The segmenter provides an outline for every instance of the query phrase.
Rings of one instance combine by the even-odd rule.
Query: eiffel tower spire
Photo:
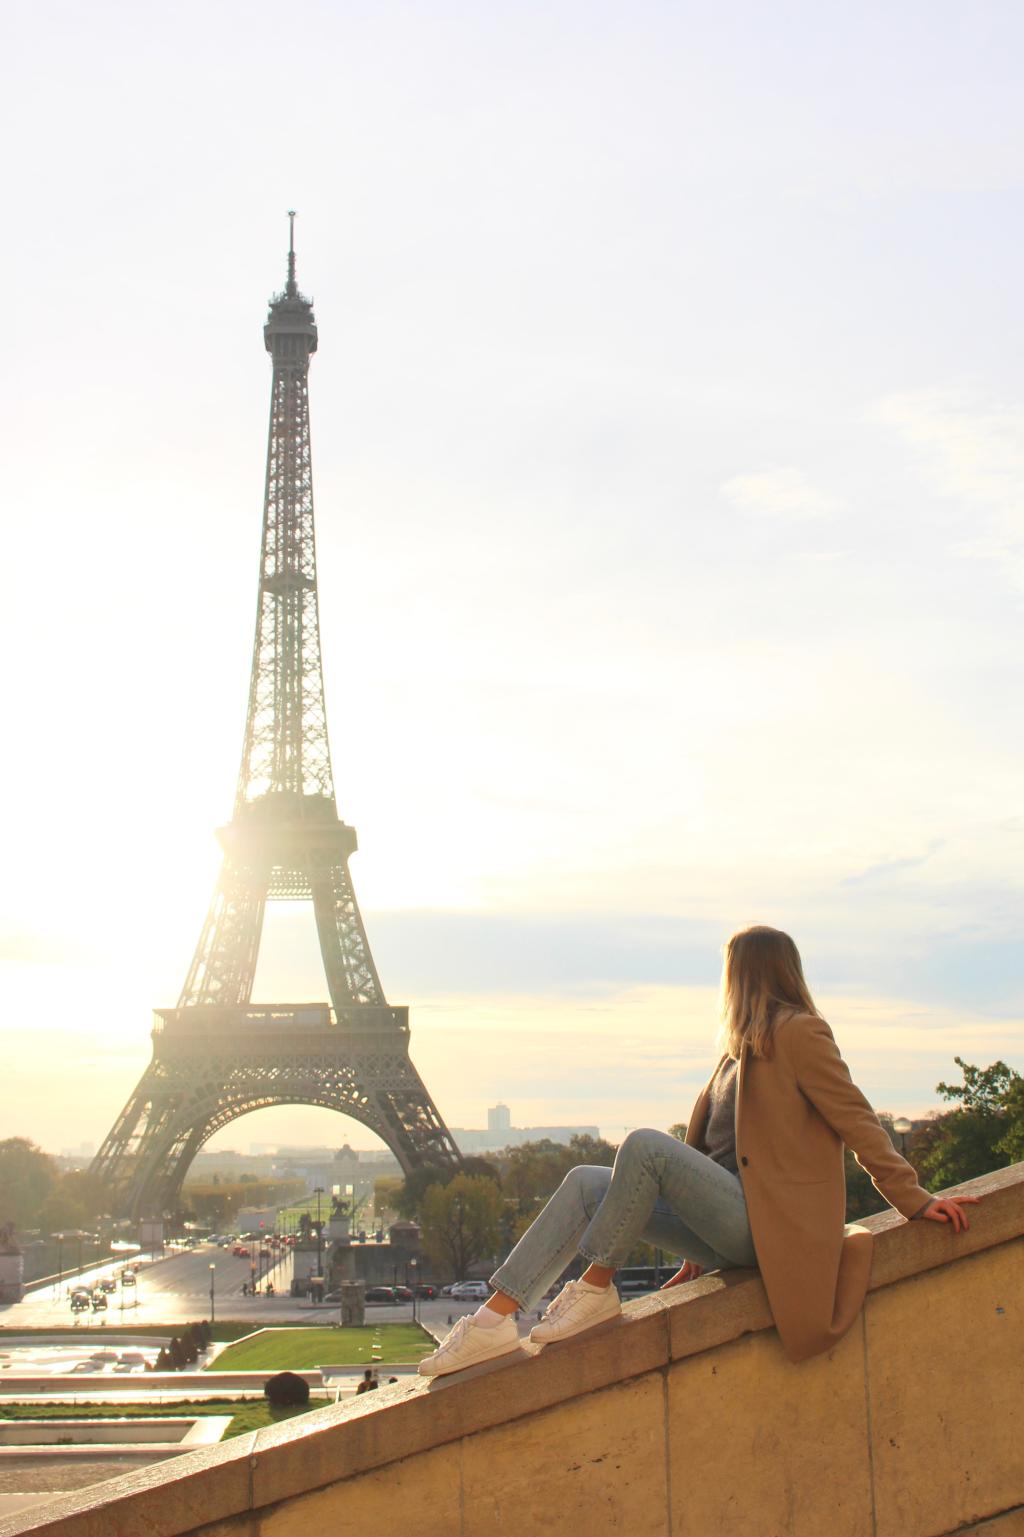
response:
[[[255,633],[243,748],[232,821],[217,833],[225,854],[219,879],[176,1009],[156,1012],[154,1059],[94,1161],[93,1170],[115,1189],[113,1200],[134,1213],[168,1208],[196,1152],[212,1133],[253,1108],[286,1103],[323,1104],[354,1116],[382,1136],[405,1169],[459,1160],[457,1149],[408,1056],[408,1010],[386,1004],[347,867],[357,835],[338,815],[327,729],[319,624],[308,392],[309,361],[319,344],[312,303],[297,286],[293,211],[285,289],[271,299],[263,338],[272,362],[272,390]],[[254,1006],[251,998],[267,900],[312,901],[331,1004]]]

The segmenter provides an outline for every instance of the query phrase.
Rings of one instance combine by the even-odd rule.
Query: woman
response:
[[[656,1130],[630,1132],[619,1147],[613,1169],[582,1166],[573,1169],[491,1280],[495,1294],[474,1314],[463,1317],[418,1369],[425,1376],[443,1375],[520,1349],[513,1313],[532,1309],[577,1252],[590,1262],[582,1278],[563,1287],[529,1337],[540,1346],[570,1337],[617,1317],[621,1306],[611,1278],[639,1237],[684,1259],[668,1287],[693,1279],[707,1269],[758,1266],[784,1351],[795,1362],[829,1349],[847,1332],[863,1304],[871,1261],[872,1235],[862,1227],[845,1231],[844,1144],[852,1150],[882,1196],[906,1218],[948,1223],[955,1234],[969,1227],[964,1207],[977,1197],[933,1198],[925,1191],[858,1090],[807,988],[798,951],[789,935],[764,926],[736,933],[726,944],[722,983],[724,1054],[693,1109],[684,1143]]]

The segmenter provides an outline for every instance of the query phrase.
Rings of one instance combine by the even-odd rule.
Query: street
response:
[[[125,1264],[121,1258],[80,1277],[66,1275],[61,1283],[28,1292],[21,1303],[0,1306],[0,1326],[10,1329],[72,1326],[93,1330],[121,1323],[142,1329],[153,1325],[191,1322],[210,1316],[211,1262],[213,1266],[215,1316],[248,1320],[279,1321],[291,1316],[309,1314],[310,1303],[288,1297],[292,1258],[290,1250],[284,1250],[265,1276],[283,1296],[242,1297],[242,1286],[251,1282],[250,1260],[213,1245],[203,1245],[192,1250],[168,1251],[166,1257],[150,1260],[147,1254],[132,1257],[143,1261],[134,1287],[120,1287],[108,1296],[106,1312],[73,1314],[70,1307],[70,1291],[76,1286],[92,1287],[105,1276],[117,1279]]]
[[[10,1330],[72,1327],[97,1334],[110,1327],[128,1326],[143,1333],[155,1326],[181,1324],[210,1317],[210,1264],[214,1265],[214,1317],[250,1322],[254,1328],[311,1320],[314,1316],[326,1323],[337,1321],[339,1310],[336,1304],[313,1305],[308,1299],[290,1297],[292,1253],[286,1248],[267,1273],[276,1295],[242,1296],[242,1286],[251,1280],[250,1260],[213,1245],[205,1244],[191,1250],[173,1251],[152,1261],[144,1254],[134,1288],[120,1288],[108,1296],[106,1312],[71,1314],[70,1293],[75,1285],[92,1286],[104,1276],[117,1277],[125,1264],[121,1258],[80,1278],[66,1275],[60,1287],[53,1285],[29,1292],[21,1303],[0,1305],[0,1327]],[[477,1303],[438,1298],[416,1302],[416,1316],[432,1334],[444,1333],[450,1320],[475,1310]],[[414,1314],[411,1302],[394,1305],[367,1305],[366,1322],[409,1322]],[[526,1333],[536,1318],[522,1317],[519,1330]]]

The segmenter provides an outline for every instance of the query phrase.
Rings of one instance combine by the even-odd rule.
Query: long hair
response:
[[[780,1009],[815,1015],[819,1014],[804,978],[801,960],[796,945],[787,933],[765,926],[753,926],[735,933],[725,944],[721,987],[722,1045],[728,1056],[738,1059],[745,1042],[756,1057],[771,1057],[774,1025]]]

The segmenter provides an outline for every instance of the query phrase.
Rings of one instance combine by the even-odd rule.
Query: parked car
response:
[[[403,1302],[412,1302],[414,1299],[414,1292],[408,1287],[403,1285],[399,1285],[392,1288],[398,1301]]]
[[[450,1291],[451,1297],[456,1300],[478,1300],[485,1301],[490,1295],[490,1288],[485,1281],[464,1281],[453,1284]]]
[[[368,1287],[364,1295],[366,1304],[379,1303],[395,1304],[398,1299],[394,1288],[383,1286]]]
[[[435,1298],[438,1294],[437,1288],[433,1285],[428,1283],[421,1283],[416,1286],[415,1291],[418,1298],[429,1300]]]

